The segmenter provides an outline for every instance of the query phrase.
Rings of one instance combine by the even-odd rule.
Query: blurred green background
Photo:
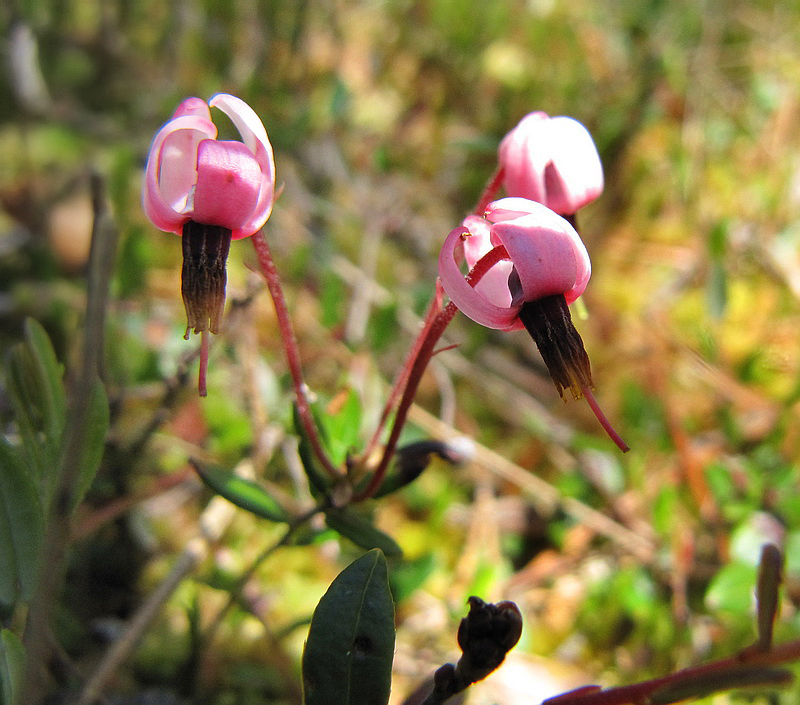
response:
[[[197,531],[198,517],[208,499],[186,464],[194,454],[230,467],[249,459],[258,474],[301,505],[308,493],[292,462],[289,384],[269,297],[251,268],[256,260],[246,240],[231,247],[228,297],[235,302],[212,349],[208,399],[197,399],[190,356],[198,341],[183,342],[179,241],[151,227],[139,207],[142,170],[151,138],[185,96],[230,92],[248,101],[262,118],[274,147],[281,195],[265,229],[285,283],[310,386],[334,409],[347,389],[356,389],[363,406],[362,440],[368,438],[394,372],[402,361],[434,287],[438,246],[475,203],[495,167],[497,142],[532,109],[578,118],[595,136],[605,168],[607,190],[579,221],[594,268],[578,325],[592,361],[598,399],[633,451],[619,456],[583,402],[561,403],[528,336],[487,331],[459,315],[445,337],[459,349],[438,355],[421,388],[407,438],[462,433],[482,444],[475,463],[459,469],[434,466],[406,491],[376,504],[377,523],[402,545],[406,559],[390,567],[398,608],[395,704],[436,666],[455,655],[455,630],[468,595],[517,601],[526,620],[522,644],[471,703],[530,703],[583,683],[625,683],[733,652],[752,639],[752,589],[761,542],[771,539],[786,550],[787,565],[780,638],[796,637],[800,621],[800,423],[800,129],[800,8],[796,3],[574,0],[291,1],[287,0],[16,0],[0,10],[4,59],[0,109],[0,348],[17,341],[28,315],[44,323],[69,371],[80,334],[91,217],[87,175],[94,170],[105,176],[121,238],[113,282],[106,375],[113,421],[104,465],[82,513],[59,628],[72,663],[84,674]],[[295,702],[305,623],[328,583],[359,550],[324,533],[309,547],[285,547],[262,564],[208,648],[195,638],[216,616],[233,581],[280,532],[240,512],[198,572],[182,584],[112,686],[117,693],[154,689],[207,703]],[[568,501],[544,501],[525,479],[528,473],[546,481]],[[588,507],[612,518],[605,530],[586,513]],[[12,427],[0,394],[3,429]]]

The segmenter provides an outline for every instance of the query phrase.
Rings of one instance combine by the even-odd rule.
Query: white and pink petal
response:
[[[438,265],[440,278],[445,291],[457,308],[470,318],[480,324],[493,329],[509,330],[520,326],[517,317],[520,306],[498,306],[477,289],[469,284],[457,263],[455,257],[457,249],[468,232],[465,228],[461,227],[453,230],[446,238],[439,255]]]

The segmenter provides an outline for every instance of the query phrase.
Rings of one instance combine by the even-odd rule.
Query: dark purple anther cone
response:
[[[192,328],[196,334],[208,331],[214,334],[218,333],[224,307],[227,281],[226,266],[232,235],[230,230],[220,226],[201,224],[190,220],[184,225],[182,238],[183,252],[182,284],[181,289],[187,316],[187,328],[184,338],[188,339]]]
[[[584,389],[594,387],[593,383],[589,359],[580,335],[573,325],[569,308],[563,295],[555,295],[523,303],[518,316],[536,344],[559,393],[563,399],[565,389],[569,389],[575,399],[582,398]]]

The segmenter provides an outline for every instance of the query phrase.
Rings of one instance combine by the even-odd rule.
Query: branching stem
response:
[[[382,483],[395,450],[410,408],[423,375],[426,368],[435,353],[436,344],[458,310],[454,303],[449,302],[422,331],[420,340],[416,341],[412,349],[417,351],[415,356],[411,356],[407,364],[410,368],[390,434],[379,465],[376,469],[370,482],[362,492],[354,496],[353,501],[358,502],[373,496]],[[477,262],[466,278],[468,282],[473,288],[486,273],[498,262],[509,257],[505,247],[498,245]]]

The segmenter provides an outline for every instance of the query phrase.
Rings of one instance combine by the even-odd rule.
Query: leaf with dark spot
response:
[[[376,548],[355,561],[337,576],[319,603],[314,613],[303,657],[304,705],[386,705],[389,698],[395,637],[394,626],[394,607],[389,587],[386,561],[382,553]]]

